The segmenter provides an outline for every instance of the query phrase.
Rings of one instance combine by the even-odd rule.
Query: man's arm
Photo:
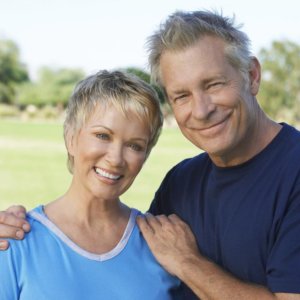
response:
[[[175,215],[165,216],[161,215],[156,217],[150,214],[146,214],[145,218],[139,217],[137,222],[141,231],[151,250],[158,261],[168,272],[178,277],[188,286],[192,289],[195,294],[203,300],[208,299],[220,299],[241,300],[253,299],[266,300],[270,299],[285,300],[300,300],[300,294],[282,293],[273,293],[264,287],[244,282],[234,277],[223,270],[218,266],[201,255],[198,249],[196,241],[194,236],[188,225]]]
[[[23,206],[11,206],[5,211],[0,211],[0,238],[23,239],[26,232],[30,231],[30,225],[26,222],[25,218],[26,210]],[[0,250],[5,250],[10,246],[7,240],[0,240]]]

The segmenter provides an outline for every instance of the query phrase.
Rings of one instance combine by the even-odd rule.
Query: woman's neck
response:
[[[110,201],[98,199],[91,197],[88,199],[84,198],[78,193],[75,195],[70,189],[66,194],[45,206],[45,212],[48,218],[68,236],[74,242],[84,249],[91,252],[100,254],[108,252],[116,246],[122,237],[128,223],[131,209],[125,205],[118,199]]]

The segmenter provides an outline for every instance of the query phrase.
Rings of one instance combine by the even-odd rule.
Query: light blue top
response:
[[[169,275],[157,262],[150,251],[135,222],[136,216],[140,213],[136,210],[132,209],[129,221],[122,238],[116,247],[107,253],[99,255],[86,251],[73,242],[53,223],[47,217],[43,211],[43,207],[39,206],[28,214],[28,220],[31,226],[31,231],[23,241],[10,240],[11,245],[8,251],[0,252],[0,300],[61,300],[103,299],[116,300],[153,300],[176,299],[181,298],[176,290],[180,283],[178,279]]]

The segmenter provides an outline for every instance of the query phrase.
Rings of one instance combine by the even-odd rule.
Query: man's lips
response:
[[[220,125],[226,121],[226,119],[221,121],[220,121],[206,127],[202,128],[200,128],[200,131],[203,131],[210,130]]]
[[[207,135],[212,135],[217,134],[226,126],[227,122],[231,115],[231,112],[230,112],[225,115],[222,116],[224,117],[220,120],[211,120],[210,122],[206,122],[201,124],[193,124],[197,126],[189,126],[189,129],[194,131],[198,131],[200,134]]]
[[[202,126],[196,126],[190,127],[191,130],[196,131],[197,131],[202,134],[207,135],[212,135],[218,133],[224,126],[226,124],[227,118],[215,123],[211,125],[200,127]]]

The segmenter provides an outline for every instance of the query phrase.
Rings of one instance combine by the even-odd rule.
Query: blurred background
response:
[[[177,10],[213,9],[235,18],[252,40],[252,51],[261,61],[263,73],[261,89],[258,100],[267,113],[276,120],[291,123],[300,129],[300,21],[299,14],[300,4],[295,0],[287,0],[283,2],[253,0],[248,2],[233,0],[198,1],[194,0],[154,0],[150,1],[124,0],[48,0],[0,0],[0,210],[14,203],[21,203],[30,209],[36,205],[50,201],[61,195],[68,187],[70,180],[66,167],[66,153],[62,137],[62,125],[66,103],[75,84],[85,76],[100,69],[122,69],[136,74],[149,82],[149,71],[147,66],[146,39],[168,15]],[[169,168],[184,158],[196,155],[199,151],[183,138],[177,128],[169,108],[161,96],[161,101],[166,121],[161,138],[133,186],[122,198],[129,204],[143,210],[147,209],[155,191]]]

